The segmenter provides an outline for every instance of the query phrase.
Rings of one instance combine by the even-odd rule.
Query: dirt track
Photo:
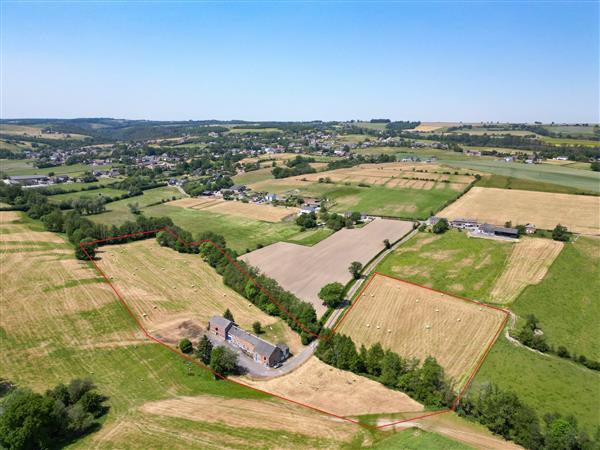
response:
[[[240,259],[258,268],[267,275],[275,279],[286,289],[294,293],[300,298],[313,304],[319,317],[327,310],[318,297],[318,292],[325,284],[336,281],[344,284],[352,278],[348,270],[351,261],[359,261],[364,265],[379,252],[384,249],[383,239],[388,239],[393,242],[401,238],[413,228],[412,222],[382,219],[377,219],[362,228],[340,230],[328,238],[311,247],[281,242],[266,247],[244,255]]]

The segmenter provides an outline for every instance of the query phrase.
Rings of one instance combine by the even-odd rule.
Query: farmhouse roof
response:
[[[38,174],[36,175],[25,175],[9,176],[10,180],[17,181],[31,180],[44,179],[48,179],[49,177],[48,175]]]
[[[260,355],[270,357],[273,352],[276,351],[277,347],[237,327],[233,326],[229,331],[229,335],[235,336],[246,341],[250,343],[254,346],[256,353]]]
[[[482,232],[487,233],[494,233],[494,231],[498,228],[494,225],[485,223],[479,227]]]
[[[233,322],[223,317],[219,316],[213,316],[209,321],[210,327],[211,329],[216,326],[216,327],[220,327],[224,330],[225,330],[233,324]]]

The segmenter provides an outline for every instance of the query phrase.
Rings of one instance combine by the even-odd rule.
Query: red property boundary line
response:
[[[229,255],[211,240],[204,240],[192,242],[185,242],[172,230],[166,227],[153,230],[133,233],[78,244],[82,250],[115,294],[120,303],[135,322],[145,336],[175,354],[201,368],[209,371],[216,377],[229,382],[318,412],[339,419],[370,429],[375,430],[437,415],[456,410],[461,398],[463,397],[490,350],[510,316],[508,311],[473,300],[453,295],[387,275],[376,272],[360,291],[355,301],[345,312],[334,327],[329,338],[334,334],[344,319],[360,299],[363,293],[377,276],[382,276],[418,287],[426,289],[503,312],[505,317],[493,338],[488,345],[479,360],[475,369],[458,395],[450,408],[431,412],[422,415],[377,426],[361,423],[356,420],[341,416],[301,402],[233,380],[216,372],[196,359],[177,350],[150,334],[126,302],[123,297],[86,249],[86,246],[151,234],[156,234],[162,231],[167,232],[185,246],[196,245],[204,243],[209,243],[217,249],[284,313],[298,324],[304,331],[318,339],[322,338],[305,327],[295,316],[290,313],[244,269]]]

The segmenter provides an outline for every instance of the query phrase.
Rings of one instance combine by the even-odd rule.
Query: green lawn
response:
[[[388,437],[378,442],[370,448],[376,450],[420,450],[424,449],[433,450],[464,450],[474,448],[438,434],[427,432],[417,428],[409,428],[395,433]]]
[[[593,140],[585,139],[558,138],[544,136],[539,136],[539,139],[547,143],[553,144],[559,146],[564,145],[577,146],[596,147],[600,147],[600,144],[597,139]]]
[[[168,216],[179,226],[190,232],[195,236],[204,231],[211,231],[223,235],[227,242],[228,246],[240,253],[256,249],[258,244],[266,245],[285,240],[299,232],[300,228],[293,222],[279,222],[275,223],[259,221],[231,215],[219,214],[202,210],[196,210],[163,204],[144,209],[145,214],[149,216]]]
[[[53,195],[49,197],[49,200],[54,203],[59,203],[63,201],[70,201],[82,197],[88,197],[92,198],[100,196],[109,197],[117,197],[126,193],[127,191],[110,188],[99,188],[99,189],[83,191],[78,191],[61,194]]]
[[[449,231],[442,235],[436,235],[429,233],[420,233],[386,257],[377,267],[376,271],[457,295],[483,301],[487,300],[496,280],[504,270],[504,266],[512,249],[511,243],[485,239],[469,238],[465,232]]]
[[[504,389],[515,392],[523,402],[534,408],[540,418],[547,413],[558,412],[564,415],[573,414],[592,436],[596,426],[600,426],[600,417],[598,407],[600,403],[600,374],[558,357],[540,355],[524,348],[512,346],[502,335],[494,345],[474,381],[475,386],[492,382]]]
[[[534,164],[510,163],[494,160],[471,160],[467,161],[444,161],[449,165],[455,167],[467,168],[509,177],[561,185],[577,189],[581,191],[588,191],[596,193],[600,193],[600,172],[595,172],[545,164]]]
[[[546,276],[540,284],[527,287],[511,307],[521,318],[528,314],[535,314],[540,321],[540,325],[550,344],[555,346],[563,345],[571,352],[600,361],[600,240],[580,237],[575,243],[566,245],[550,268]]]
[[[333,234],[333,229],[321,227],[313,230],[307,230],[294,235],[287,239],[287,241],[292,243],[310,246],[314,245]]]
[[[484,176],[481,180],[477,182],[477,186],[482,187],[525,190],[536,191],[575,194],[582,193],[581,189],[571,187],[562,185],[526,179],[494,174],[488,176]]]
[[[587,138],[592,138],[594,135],[594,130],[598,130],[598,127],[591,126],[571,125],[544,125],[544,128],[552,132],[556,133],[560,133],[569,134],[573,136],[579,136]]]
[[[64,165],[58,167],[38,168],[34,167],[31,160],[14,160],[0,159],[0,171],[5,173],[10,176],[19,175],[46,174],[52,172],[58,175],[66,175],[75,176],[82,175],[85,171],[102,170],[106,170],[111,168],[113,166],[107,165],[100,165],[94,166],[82,164]]]
[[[364,187],[355,186],[342,188],[328,193],[327,196],[335,201],[335,205],[331,209],[338,212],[351,211],[365,212],[377,215],[400,217],[414,219],[426,219],[432,211],[438,211],[448,201],[458,197],[459,193],[444,185],[442,189],[435,189],[426,190],[403,188],[392,189],[378,186]]]
[[[271,172],[273,167],[267,167],[253,171],[252,171],[237,175],[233,177],[233,182],[237,184],[241,184],[245,185],[259,182],[274,178]]]
[[[130,211],[127,205],[137,203],[140,208],[146,213],[145,207],[165,200],[170,200],[182,197],[180,191],[172,187],[165,186],[144,191],[142,195],[129,198],[110,203],[106,205],[107,211],[101,214],[89,216],[90,219],[96,222],[111,225],[118,225],[128,220],[135,221],[135,216]]]

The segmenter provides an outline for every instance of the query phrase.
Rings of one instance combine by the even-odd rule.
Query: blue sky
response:
[[[599,122],[599,2],[261,2],[81,2],[1,1],[1,117],[109,117],[151,119],[339,120],[384,117],[396,120],[449,121],[516,121]]]

